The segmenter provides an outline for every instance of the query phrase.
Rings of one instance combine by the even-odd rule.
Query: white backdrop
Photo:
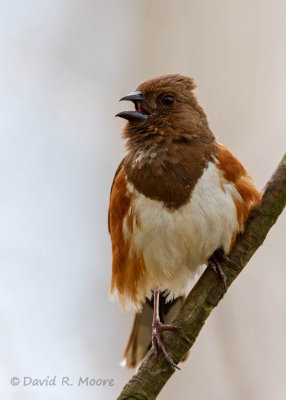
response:
[[[109,190],[115,169],[125,152],[120,133],[124,122],[113,117],[122,107],[117,100],[146,79],[166,73],[182,73],[194,77],[198,85],[197,95],[208,115],[213,133],[240,158],[262,189],[286,149],[286,3],[282,0],[272,2],[264,0],[206,0],[110,1],[40,0],[8,1],[0,0],[0,228],[0,396],[5,400],[69,400],[114,399],[133,372],[118,367],[134,315],[122,313],[117,304],[108,303],[108,294],[111,266],[111,254],[107,226]],[[286,351],[285,230],[285,214],[273,228],[263,245],[206,323],[194,347],[190,358],[163,389],[160,399],[276,400],[285,398]],[[56,377],[56,387],[23,386],[24,376],[35,378]],[[114,379],[114,386],[77,386],[79,377]],[[69,376],[74,386],[61,387],[61,376]],[[20,377],[20,385],[14,386],[10,383],[11,377]]]

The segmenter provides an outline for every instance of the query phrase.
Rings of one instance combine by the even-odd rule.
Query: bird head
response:
[[[207,137],[214,139],[208,127],[206,115],[203,110],[199,105],[193,91],[196,86],[193,79],[177,74],[163,76],[149,80],[139,85],[135,91],[121,98],[120,101],[132,101],[136,110],[119,112],[116,116],[126,119],[128,122],[123,131],[123,136],[129,140],[129,144],[147,141],[151,138],[157,140],[190,140],[200,136],[205,141]]]

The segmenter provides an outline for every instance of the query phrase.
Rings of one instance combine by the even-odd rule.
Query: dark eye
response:
[[[165,95],[162,99],[162,102],[164,106],[172,106],[175,102],[175,98],[173,96],[169,95]]]

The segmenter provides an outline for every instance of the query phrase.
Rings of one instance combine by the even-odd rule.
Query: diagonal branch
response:
[[[245,232],[239,237],[229,257],[235,264],[225,260],[221,265],[227,277],[227,287],[234,281],[258,248],[263,242],[269,230],[275,223],[286,204],[286,153],[266,186],[261,205],[252,210],[247,222]],[[172,323],[185,329],[174,332],[166,332],[164,342],[169,353],[176,363],[181,361],[195,341],[208,316],[222,298],[224,293],[223,285],[218,285],[217,277],[211,268],[207,268],[187,298],[184,304]],[[175,370],[160,354],[156,361],[153,349],[151,349],[144,359],[139,370],[125,386],[117,400],[137,399],[144,400],[154,400]]]

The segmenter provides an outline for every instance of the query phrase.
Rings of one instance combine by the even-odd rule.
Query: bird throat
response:
[[[217,150],[215,139],[206,142],[197,138],[189,142],[185,140],[153,143],[131,150],[124,160],[124,168],[128,181],[132,183],[137,191],[151,199],[163,202],[166,207],[172,209],[177,209],[188,202],[198,179],[202,176],[204,169],[216,154]]]

